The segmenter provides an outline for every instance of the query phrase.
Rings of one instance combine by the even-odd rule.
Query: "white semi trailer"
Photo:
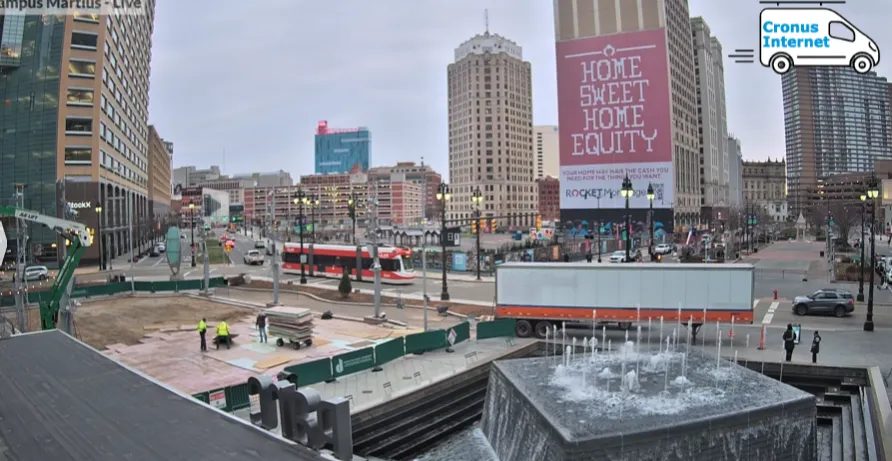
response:
[[[648,320],[657,321],[662,317],[665,322],[692,323],[694,337],[704,322],[739,323],[752,324],[754,311],[754,266],[745,264],[692,264],[646,263],[626,264],[557,263],[505,263],[496,268],[496,317],[517,319],[516,332],[520,337],[536,336],[544,339],[548,327],[565,322],[615,322],[627,330],[634,323]]]

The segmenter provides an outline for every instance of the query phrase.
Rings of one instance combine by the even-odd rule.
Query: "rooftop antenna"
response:
[[[485,9],[484,11],[485,29],[485,33],[488,34],[489,34],[489,22],[488,9]]]

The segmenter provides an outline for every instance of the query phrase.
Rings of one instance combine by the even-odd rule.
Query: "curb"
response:
[[[306,292],[287,290],[284,291],[301,296],[305,296],[320,302],[328,304],[349,306],[370,307],[374,307],[374,303],[366,303],[343,301],[335,301],[320,297],[314,294]],[[230,287],[229,290],[240,290],[252,292],[258,292],[269,293],[270,291],[264,289],[250,288]],[[467,315],[449,311],[446,314],[462,319],[467,319]],[[420,310],[424,310],[423,306],[410,305],[408,304],[403,307]],[[382,307],[397,308],[396,304],[387,304],[382,302]],[[427,310],[436,312],[436,308],[428,306]]]

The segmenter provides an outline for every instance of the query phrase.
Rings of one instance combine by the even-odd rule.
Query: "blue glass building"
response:
[[[369,130],[363,127],[352,129],[330,129],[326,121],[320,121],[317,128],[315,138],[315,174],[337,174],[348,173],[355,165],[359,166],[360,171],[368,171],[371,159],[371,135]]]

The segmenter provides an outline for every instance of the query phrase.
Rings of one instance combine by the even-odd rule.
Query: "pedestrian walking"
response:
[[[262,343],[268,343],[267,337],[267,333],[266,329],[267,323],[265,314],[261,311],[258,315],[256,321],[256,325],[258,329],[260,341]]]
[[[200,352],[207,352],[206,335],[207,329],[206,318],[202,318],[198,325],[198,332],[200,336]]]
[[[817,356],[820,351],[820,344],[822,339],[818,331],[815,331],[814,334],[811,347],[812,359],[812,363],[815,364],[817,363]]]
[[[783,334],[784,348],[786,353],[785,358],[786,362],[791,362],[792,356],[795,346],[795,334],[793,330],[792,324],[788,324],[787,328]]]

